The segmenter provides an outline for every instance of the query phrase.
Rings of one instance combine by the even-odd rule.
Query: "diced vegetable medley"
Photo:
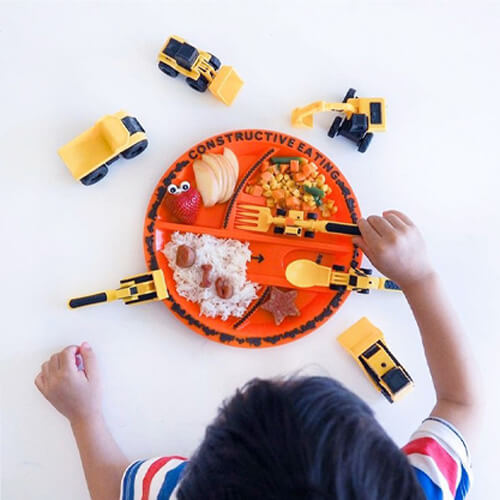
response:
[[[324,218],[338,212],[333,199],[326,199],[331,192],[324,175],[319,173],[318,168],[315,164],[302,157],[275,157],[262,163],[260,172],[252,183],[246,186],[245,192],[255,196],[265,196],[267,207],[300,210],[309,212],[318,210]]]

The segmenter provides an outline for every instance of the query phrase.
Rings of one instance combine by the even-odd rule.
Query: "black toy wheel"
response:
[[[370,292],[370,290],[368,289],[356,289],[358,290],[354,290],[361,294],[369,294]]]
[[[274,233],[277,234],[284,234],[285,229],[284,227],[276,226],[274,228]]]
[[[148,144],[148,142],[145,138],[122,152],[121,155],[126,159],[131,159],[137,156],[143,152],[146,148]]]
[[[329,287],[332,290],[338,291],[342,291],[345,290],[345,286],[343,285],[330,284]]]
[[[356,94],[356,90],[350,87],[346,94],[343,100],[343,103],[346,103],[348,99],[354,98]]]
[[[358,145],[358,151],[362,153],[366,152],[371,142],[373,137],[373,133],[367,133],[360,141]]]
[[[221,66],[221,61],[215,56],[211,54],[211,56],[208,62],[214,69],[216,71],[218,71]]]
[[[345,266],[339,265],[333,265],[332,268],[334,271],[345,272]]]
[[[332,138],[336,136],[337,135],[340,128],[343,120],[341,116],[337,116],[334,120],[328,132],[328,136]]]
[[[161,71],[169,76],[174,78],[178,76],[179,72],[170,66],[162,62],[158,62],[158,66]]]
[[[373,274],[373,270],[372,269],[364,268],[360,268],[361,271],[367,275],[371,275]]]
[[[318,219],[318,214],[313,212],[309,212],[307,215],[307,219],[316,220]]]
[[[199,92],[204,92],[207,90],[208,86],[208,82],[206,78],[203,76],[201,74],[197,80],[195,80],[191,78],[186,78],[186,81],[190,87]]]
[[[93,171],[82,178],[80,179],[81,183],[87,186],[93,185],[105,177],[108,172],[108,168],[106,165],[102,165]]]
[[[304,233],[304,237],[309,238],[314,238],[315,234],[314,231],[305,231]]]
[[[277,216],[285,216],[287,215],[287,211],[285,209],[279,208],[278,208],[276,212]]]
[[[119,155],[116,156],[110,159],[106,162],[106,165],[109,165],[113,163],[119,159]]]

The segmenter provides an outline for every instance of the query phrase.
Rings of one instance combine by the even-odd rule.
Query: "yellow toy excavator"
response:
[[[385,109],[385,102],[383,98],[355,98],[356,90],[351,88],[347,93],[342,102],[336,102],[316,101],[306,106],[293,109],[291,118],[292,126],[313,128],[313,114],[319,112],[332,111],[343,113],[345,117],[337,116],[334,120],[329,130],[328,135],[333,138],[337,135],[341,135],[356,143],[360,152],[366,152],[373,136],[373,132],[380,132],[386,130]]]

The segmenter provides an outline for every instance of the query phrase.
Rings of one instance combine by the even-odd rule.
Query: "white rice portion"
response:
[[[257,297],[258,284],[246,280],[246,265],[251,259],[251,252],[248,243],[243,243],[237,240],[216,238],[210,235],[174,232],[163,251],[167,258],[175,280],[178,294],[190,301],[200,304],[200,314],[209,317],[221,316],[224,321],[230,316],[242,317],[251,302]],[[181,245],[186,245],[194,249],[196,253],[196,259],[194,265],[188,268],[182,268],[176,265],[176,258],[177,248]],[[228,299],[220,299],[215,290],[215,282],[218,277],[224,277],[229,279],[233,287],[234,292],[232,297]],[[212,282],[211,286],[207,288],[200,287],[202,276],[201,264],[212,264],[210,278]]]

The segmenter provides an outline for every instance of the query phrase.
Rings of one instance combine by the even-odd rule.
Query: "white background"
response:
[[[70,313],[64,306],[70,296],[116,285],[121,277],[144,270],[142,230],[146,207],[157,180],[174,159],[199,140],[231,129],[251,127],[281,130],[302,137],[336,162],[353,187],[365,216],[389,208],[403,209],[417,221],[426,236],[430,250],[470,336],[489,388],[488,422],[478,430],[485,440],[474,452],[475,486],[471,499],[487,499],[496,495],[499,440],[498,366],[499,338],[497,315],[499,301],[498,170],[500,9],[496,3],[424,2],[253,2],[77,3],[0,3],[0,135],[2,260],[1,325],[3,499],[88,499],[77,453],[67,422],[46,403],[32,384],[39,366],[50,354],[68,344],[89,340],[100,358],[105,388],[105,412],[113,433],[131,459],[168,453],[191,454],[222,400],[250,378],[283,375],[312,364],[339,379],[368,401],[389,433],[401,446],[434,404],[432,388],[415,323],[402,295],[381,293],[350,297],[339,313],[316,332],[287,346],[252,351],[222,346],[189,331],[160,303],[129,309],[118,303]],[[136,115],[147,130],[151,146],[136,161],[115,163],[105,181],[87,188],[74,181],[55,151],[103,115],[123,108]],[[314,130],[291,129],[290,110],[318,99],[339,100],[351,85],[363,96],[384,96],[387,101],[388,131],[377,135],[365,156],[343,138],[329,139],[326,134],[332,115],[317,116]],[[415,378],[416,390],[401,402],[390,406],[375,390],[334,338],[364,314],[385,332],[389,345]],[[235,67],[246,83],[232,108],[160,73],[155,56],[170,33],[176,33]]]

